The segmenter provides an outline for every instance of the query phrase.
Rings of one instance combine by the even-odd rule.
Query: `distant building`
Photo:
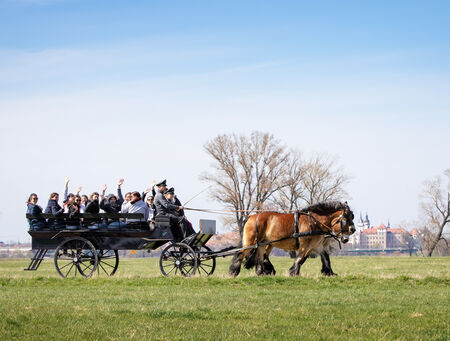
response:
[[[357,224],[356,231],[350,238],[349,242],[354,248],[367,249],[376,249],[399,248],[407,248],[409,239],[411,238],[409,232],[402,228],[391,228],[389,221],[387,227],[383,224],[375,227],[370,227],[370,222],[367,212],[364,220],[360,213],[360,220]]]

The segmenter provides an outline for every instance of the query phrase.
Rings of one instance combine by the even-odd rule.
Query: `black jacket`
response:
[[[115,203],[110,202],[107,198],[105,198],[101,200],[100,204],[100,208],[106,212],[107,213],[118,213],[120,212],[122,203],[118,201],[114,202]]]
[[[99,213],[100,208],[99,206],[99,202],[97,201],[89,201],[85,209],[85,213]]]
[[[55,216],[57,216],[63,213],[63,208],[59,205],[57,201],[53,199],[48,200],[48,204],[44,212],[45,213],[50,213],[54,215]]]
[[[98,200],[94,201],[89,201],[85,209],[85,213],[99,213],[99,211],[100,209]],[[86,218],[84,221],[85,223],[90,224],[100,223],[101,221],[101,219]]]
[[[60,206],[56,200],[52,199],[50,199],[46,208],[44,212],[45,213],[49,213],[56,217],[56,219],[48,219],[48,222],[51,227],[54,223],[59,224],[64,224],[64,219],[62,218],[58,218],[58,216],[62,215],[64,211],[64,209]]]
[[[179,199],[175,196],[174,199],[174,204],[178,206],[182,206],[182,205]],[[180,216],[184,216],[184,210],[178,210],[180,211],[177,211],[174,213]]]
[[[68,206],[68,211],[69,217],[66,221],[66,224],[72,226],[76,226],[80,225],[80,207],[76,204],[75,203]]]
[[[31,203],[27,204],[27,212],[28,214],[32,214],[34,216],[39,216],[42,214],[42,210],[40,206],[31,204],[29,204]],[[29,224],[31,228],[35,226],[36,224],[41,223],[45,223],[45,219],[43,218],[39,218],[35,219],[28,219]]]

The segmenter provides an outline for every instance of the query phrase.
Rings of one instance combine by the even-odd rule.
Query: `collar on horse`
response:
[[[325,238],[334,238],[339,244],[340,249],[341,247],[341,243],[339,239],[339,235],[338,235],[333,232],[333,228],[336,224],[340,223],[342,228],[342,226],[344,215],[342,212],[337,221],[330,226],[324,224],[318,220],[313,216],[311,211],[304,212],[296,211],[294,215],[294,221],[295,229],[294,233],[291,238],[295,238],[296,242],[296,249],[298,249],[300,245],[300,237],[310,236],[317,235],[325,235]],[[308,217],[309,232],[305,232],[299,233],[299,221],[300,215],[307,215]],[[312,220],[316,223],[325,228],[325,230],[322,229],[318,231],[313,231]]]

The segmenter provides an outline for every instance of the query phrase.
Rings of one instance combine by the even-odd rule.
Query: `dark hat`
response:
[[[164,180],[156,184],[157,187],[162,186],[167,186],[166,180]]]
[[[166,191],[165,190],[165,194],[174,194],[174,188],[173,187],[171,188]]]

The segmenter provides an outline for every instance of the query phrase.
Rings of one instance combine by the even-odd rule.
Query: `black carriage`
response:
[[[75,230],[64,228],[58,230],[50,229],[29,230],[32,240],[32,248],[35,253],[26,271],[36,271],[49,250],[54,251],[54,262],[57,272],[64,278],[77,276],[90,277],[95,274],[113,276],[119,266],[119,250],[155,250],[162,247],[159,263],[162,275],[173,276],[179,275],[189,277],[195,274],[210,276],[214,271],[216,263],[214,253],[205,245],[215,232],[215,222],[205,221],[205,225],[202,230],[202,221],[200,221],[200,232],[192,235],[180,242],[175,242],[170,226],[169,219],[164,217],[157,217],[155,222],[150,224],[143,221],[143,215],[134,213],[101,213],[96,214],[86,213],[80,214],[81,220],[120,221],[127,219],[140,220],[139,222],[114,229],[110,228],[105,224],[105,228],[94,229],[81,225]],[[52,214],[42,214],[38,217],[27,214],[27,219],[56,219]],[[65,226],[64,222],[69,216],[64,214],[59,216],[61,226]]]

